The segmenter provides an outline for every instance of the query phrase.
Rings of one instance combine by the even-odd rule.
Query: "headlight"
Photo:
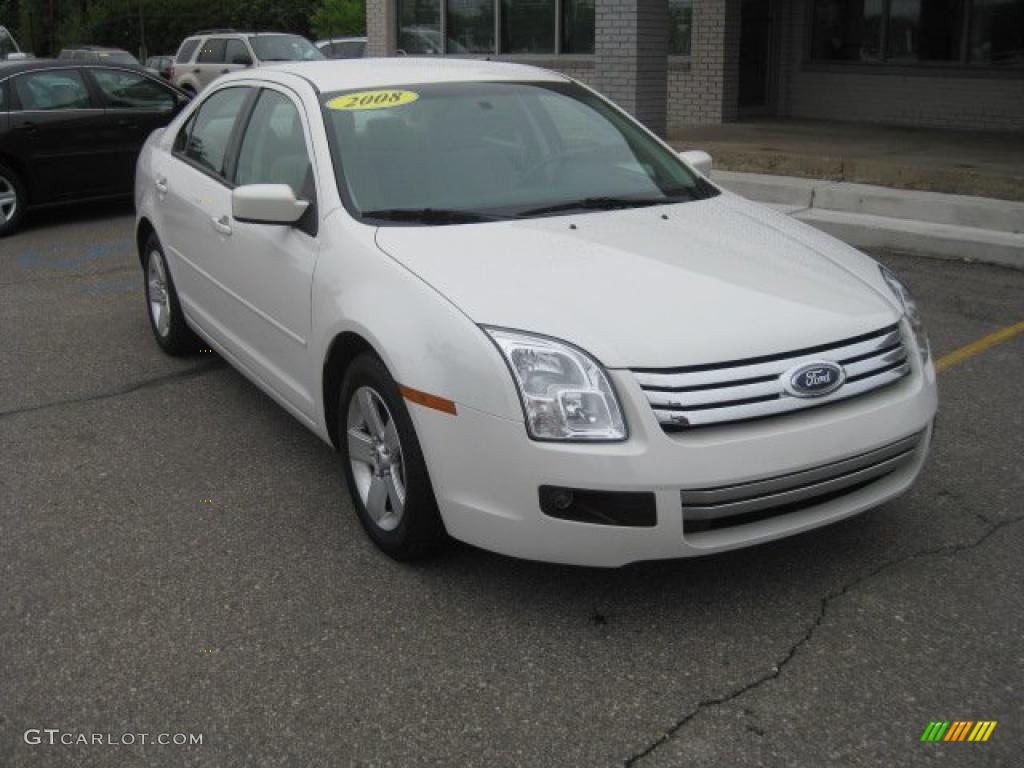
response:
[[[894,273],[883,265],[879,265],[880,272],[884,280],[900,302],[914,333],[923,361],[927,361],[930,353],[929,342],[916,303],[906,286],[898,279]]]
[[[596,441],[620,441],[626,439],[627,433],[621,408],[608,376],[600,365],[583,351],[563,342],[541,336],[506,330],[484,327],[506,359],[520,394],[529,435],[539,440]]]

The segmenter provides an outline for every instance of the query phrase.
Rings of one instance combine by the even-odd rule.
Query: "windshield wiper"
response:
[[[530,209],[518,213],[516,217],[529,217],[574,210],[612,210],[639,207],[645,207],[682,202],[677,198],[666,197],[660,198],[597,197],[589,197],[562,203]]]
[[[451,224],[472,223],[503,220],[503,217],[489,215],[467,210],[428,208],[412,209],[397,208],[393,209],[383,209],[363,212],[362,217],[370,219],[377,219],[391,221],[442,225]]]

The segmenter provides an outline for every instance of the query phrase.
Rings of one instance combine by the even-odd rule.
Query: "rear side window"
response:
[[[151,79],[137,73],[124,70],[94,69],[92,73],[97,83],[104,94],[110,107],[124,109],[142,109],[156,111],[171,111],[177,101],[169,89]]]
[[[22,110],[42,110],[83,109],[92,107],[88,91],[80,73],[76,70],[63,70],[41,71],[23,74],[14,79],[14,88]]]
[[[235,87],[218,91],[209,97],[199,108],[184,126],[175,143],[175,150],[199,166],[218,176],[224,177],[224,168],[227,149],[235,124],[250,91],[249,88]]]
[[[231,39],[227,41],[225,59],[227,63],[238,65],[252,65],[252,59],[248,49],[243,41],[239,39]]]
[[[200,41],[197,37],[190,39],[186,39],[180,47],[175,58],[177,63],[187,63],[191,60],[194,53],[199,45]]]
[[[222,38],[212,38],[207,40],[200,51],[197,61],[199,63],[224,63],[225,59],[226,39]]]

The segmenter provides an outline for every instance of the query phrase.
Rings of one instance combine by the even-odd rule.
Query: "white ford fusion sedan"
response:
[[[137,238],[152,329],[161,348],[174,355],[206,343],[336,450],[360,520],[377,546],[399,560],[431,552],[451,537],[517,557],[599,566],[712,553],[771,540],[841,520],[907,491],[926,460],[937,403],[935,373],[916,306],[900,280],[870,258],[809,227],[722,190],[709,181],[703,153],[680,155],[598,94],[561,74],[519,65],[411,58],[289,64],[222,77],[145,146],[136,171]]]

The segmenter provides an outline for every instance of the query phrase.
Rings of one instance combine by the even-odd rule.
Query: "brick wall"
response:
[[[832,64],[828,68],[804,63],[804,59],[809,40],[807,28],[807,0],[790,0],[785,9],[779,108],[779,114],[797,117],[959,129],[1024,131],[1024,73],[1008,73],[985,77],[981,73],[961,74],[954,70],[904,68],[898,73],[887,73],[855,67],[846,72]]]
[[[740,0],[694,0],[690,61],[673,59],[670,63],[668,77],[668,133],[689,125],[714,124],[736,119],[737,115],[740,15]]]
[[[598,0],[595,11],[594,86],[658,134],[664,135],[666,130],[668,23],[667,0]]]

